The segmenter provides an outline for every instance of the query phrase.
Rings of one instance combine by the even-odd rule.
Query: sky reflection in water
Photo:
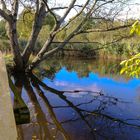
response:
[[[32,112],[30,112],[31,118],[32,118],[31,123],[37,122],[40,126],[45,126],[41,123],[45,116],[50,125],[48,126],[51,133],[55,135],[55,139],[58,140],[68,139],[67,134],[69,135],[71,140],[112,140],[139,140],[140,136],[140,80],[133,78],[129,79],[119,74],[118,62],[115,61],[111,62],[103,62],[91,60],[61,60],[58,62],[55,60],[50,63],[50,66],[56,69],[55,72],[48,76],[54,78],[47,78],[46,75],[42,77],[42,81],[48,86],[57,90],[46,90],[43,84],[38,87],[33,81],[32,86],[33,90],[27,88],[27,87],[22,90],[22,96],[28,107]],[[28,130],[26,125],[21,125],[21,128],[24,133],[24,137],[27,139],[31,138],[34,133],[37,132],[37,138],[39,138],[42,140],[46,140],[47,136],[44,138],[40,138],[43,133],[36,131],[39,130],[32,125],[28,125]],[[32,98],[27,97],[30,92],[29,96],[33,96],[33,91],[37,98],[34,97]],[[40,117],[36,118],[33,113],[40,115]],[[54,128],[57,131],[62,133],[54,133]],[[45,73],[48,70],[45,70],[41,73]],[[46,132],[46,128],[43,128],[44,132]],[[74,92],[74,90],[79,91],[81,92]],[[61,91],[65,91],[64,93]]]
[[[44,78],[43,81],[44,82],[53,87],[62,90],[73,90],[78,89],[82,90],[101,91],[105,93],[106,94],[126,99],[131,100],[131,101],[135,99],[138,101],[139,101],[140,93],[140,79],[132,78],[128,80],[125,79],[120,76],[117,80],[112,78],[113,77],[105,77],[107,76],[102,77],[97,73],[90,72],[88,77],[79,78],[77,74],[77,72],[68,72],[64,66],[59,72],[55,74],[55,78],[52,83],[48,78]]]

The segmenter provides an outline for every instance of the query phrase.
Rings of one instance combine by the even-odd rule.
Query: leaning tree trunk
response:
[[[23,65],[23,61],[20,53],[18,39],[16,25],[16,19],[12,18],[13,19],[9,22],[8,23],[9,26],[8,31],[10,42],[11,47],[13,52],[13,57],[15,58],[13,58],[15,65],[16,70],[21,71],[22,71],[24,66]]]
[[[24,67],[23,66],[23,61],[22,57],[20,53],[18,41],[17,30],[16,22],[17,24],[17,18],[19,6],[19,0],[15,0],[11,1],[12,3],[11,11],[7,9],[6,1],[4,0],[0,0],[0,4],[3,6],[0,8],[0,16],[4,18],[7,22],[8,28],[6,29],[10,40],[10,44],[13,52],[14,61],[15,65],[15,69],[19,71],[22,71]]]
[[[41,7],[40,7],[39,11],[37,11],[35,15],[35,19],[34,24],[32,28],[32,32],[28,42],[24,51],[22,55],[23,57],[24,64],[27,65],[27,64],[29,60],[29,58],[31,54],[32,53],[36,43],[38,36],[43,25],[43,21],[45,17],[46,13],[46,11],[44,3],[41,3]]]

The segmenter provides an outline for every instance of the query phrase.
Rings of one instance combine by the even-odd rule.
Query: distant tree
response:
[[[17,21],[17,29],[19,37],[27,39],[29,38],[32,30],[32,27],[34,20],[35,11],[30,8],[32,7],[28,7],[28,8],[23,10],[19,16],[18,20]],[[43,20],[43,24],[42,26],[48,25],[49,26],[49,30],[51,30],[55,24],[55,21],[53,17],[49,12],[44,18]]]
[[[18,36],[24,38],[28,39],[31,33],[32,29],[32,25],[34,21],[34,11],[30,8],[26,9],[25,8],[19,16],[17,22],[17,26]]]

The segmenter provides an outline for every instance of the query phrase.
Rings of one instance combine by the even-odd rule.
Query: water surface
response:
[[[22,76],[11,77],[20,96],[15,98],[11,90],[11,92],[13,99],[13,104],[15,109],[19,114],[18,118],[22,117],[22,114],[27,115],[29,110],[30,118],[26,123],[17,125],[20,139],[27,140],[35,139],[36,140],[49,140],[53,139],[58,140],[119,140],[140,140],[140,80],[135,78],[129,78],[119,74],[120,69],[119,62],[114,60],[110,61],[106,60],[93,60],[62,58],[57,58],[42,64],[38,69],[34,70],[34,75],[30,77]],[[22,110],[17,110],[24,107],[27,107],[28,111]],[[25,121],[27,117],[23,117]]]

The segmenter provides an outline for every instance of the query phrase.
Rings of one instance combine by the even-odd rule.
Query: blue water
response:
[[[29,90],[24,87],[22,91],[22,97],[26,103],[31,113],[31,123],[29,124],[21,125],[21,130],[23,131],[25,139],[31,139],[35,133],[37,139],[47,140],[47,135],[45,138],[44,133],[49,129],[52,136],[57,140],[68,139],[67,136],[72,140],[136,140],[140,140],[140,79],[133,78],[129,78],[124,75],[119,74],[118,61],[105,62],[94,60],[73,60],[69,61],[65,60],[59,62],[56,60],[48,65],[56,70],[48,75],[47,69],[44,65],[45,69],[38,71],[43,73],[43,75],[37,77],[48,86],[59,91],[60,93],[46,89],[46,88],[39,83],[40,91],[32,82],[33,93]],[[40,95],[39,92],[43,93],[44,96]],[[47,127],[43,128],[46,123],[47,122]],[[30,96],[35,96],[31,98]],[[37,71],[35,74],[37,75]]]
[[[78,89],[83,90],[100,91],[104,92],[106,94],[121,98],[129,101],[133,101],[132,100],[138,103],[139,103],[140,93],[140,79],[132,78],[128,79],[130,80],[122,79],[121,76],[117,80],[111,77],[102,77],[97,73],[90,72],[88,76],[88,77],[79,78],[76,72],[73,71],[69,73],[65,67],[62,67],[62,68],[59,72],[55,74],[55,78],[52,83],[48,78],[43,78],[43,82],[47,83],[47,85],[51,86],[60,90],[62,89],[65,90],[71,90]]]

